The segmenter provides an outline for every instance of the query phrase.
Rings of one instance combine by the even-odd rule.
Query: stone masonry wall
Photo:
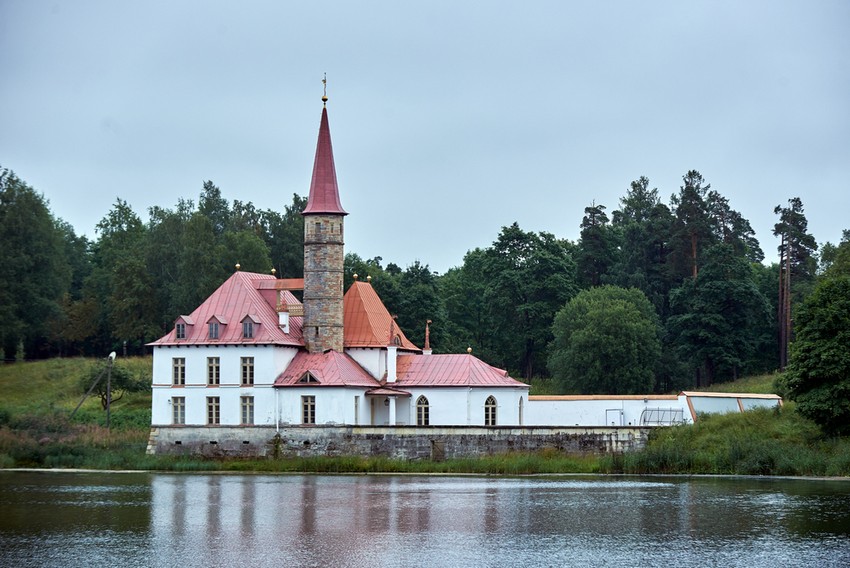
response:
[[[304,265],[304,291],[303,295],[304,315],[303,336],[309,352],[322,352],[328,349],[333,349],[339,352],[343,351],[343,268],[344,264],[343,219],[342,215],[309,215],[305,220]]]
[[[283,427],[276,431],[273,426],[235,427],[222,426],[212,427],[161,426],[152,428],[148,449],[149,454],[198,455],[212,457],[292,457],[360,455],[415,460],[473,457],[512,452],[530,452],[549,448],[567,453],[601,453],[630,451],[643,448],[651,427],[492,427],[447,427],[307,426]]]

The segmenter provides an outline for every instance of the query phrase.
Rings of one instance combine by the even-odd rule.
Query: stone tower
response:
[[[343,353],[343,308],[344,216],[348,214],[341,207],[338,190],[326,105],[327,97],[323,96],[323,107],[311,184],[307,205],[302,213],[304,217],[304,283],[303,304],[304,308],[303,333],[305,344],[309,352],[323,352],[330,349]]]

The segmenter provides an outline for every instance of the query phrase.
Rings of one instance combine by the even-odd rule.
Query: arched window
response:
[[[429,425],[429,401],[425,396],[421,396],[417,399],[416,406],[417,426],[425,426]]]
[[[523,399],[524,398],[520,397],[518,405],[518,410],[519,426],[523,426]]]
[[[497,405],[496,400],[493,396],[489,396],[486,400],[484,406],[484,426],[495,426],[497,422],[497,417],[496,413]]]

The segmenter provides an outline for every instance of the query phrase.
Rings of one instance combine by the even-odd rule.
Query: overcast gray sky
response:
[[[517,221],[522,228],[577,240],[583,209],[593,201],[614,210],[632,181],[645,174],[667,203],[687,170],[696,169],[751,222],[769,260],[776,256],[773,207],[800,195],[816,241],[837,243],[850,222],[850,2],[842,1],[441,2],[108,1],[0,0],[0,162],[46,196],[54,213],[88,236],[120,196],[146,221],[149,206],[173,207],[180,197],[197,200],[204,180],[213,180],[227,197],[278,210],[308,190],[321,110],[322,74],[328,72],[329,116],[343,207],[347,210],[346,250],[405,266],[417,259],[441,272],[460,264],[467,250],[492,243],[503,226]]]

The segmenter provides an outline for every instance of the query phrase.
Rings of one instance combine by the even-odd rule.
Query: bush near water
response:
[[[106,416],[97,397],[88,399],[72,419],[71,413],[82,397],[80,382],[98,362],[89,359],[67,358],[0,366],[0,387],[4,392],[0,405],[0,467],[78,468],[174,471],[242,471],[337,473],[465,473],[503,475],[566,473],[798,475],[811,476],[850,476],[850,439],[825,435],[817,425],[797,413],[792,402],[777,410],[755,410],[743,414],[705,415],[694,425],[655,429],[645,450],[625,454],[594,456],[570,455],[550,449],[530,454],[510,454],[435,462],[419,462],[355,456],[282,459],[222,460],[167,456],[147,456],[145,452],[150,426],[150,392],[129,392],[111,407],[111,429],[106,430]],[[745,392],[775,392],[775,376],[765,375],[716,386],[714,390]],[[120,359],[115,363],[139,380],[150,381],[150,357]],[[547,390],[547,381],[534,380],[531,394]]]

